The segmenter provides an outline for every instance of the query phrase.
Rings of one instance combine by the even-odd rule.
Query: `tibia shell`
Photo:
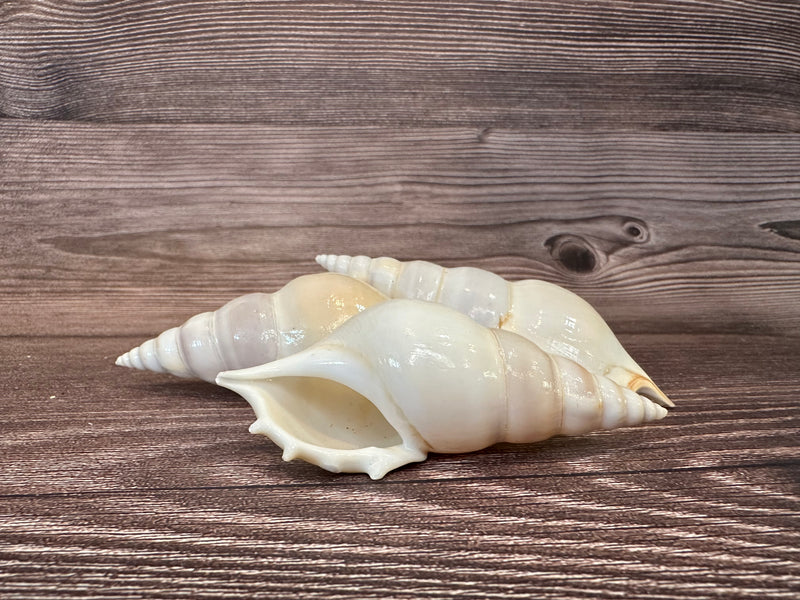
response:
[[[173,374],[182,377],[193,377],[213,382],[219,372],[262,364],[295,353],[322,339],[352,316],[375,304],[387,300],[385,296],[367,284],[341,274],[323,273],[298,277],[273,294],[253,293],[234,299],[216,311],[197,314],[180,326],[174,327],[120,356],[116,361],[117,365]]]
[[[523,443],[541,440],[557,435],[577,435],[597,430],[633,425],[662,418],[667,411],[646,398],[594,374],[569,359],[550,355],[530,341],[512,332],[486,328],[457,311],[443,305],[413,300],[393,300],[377,305],[353,317],[325,339],[290,357],[252,368],[220,373],[216,382],[244,396],[258,416],[250,431],[268,436],[284,450],[284,459],[300,458],[333,472],[366,472],[374,479],[409,462],[424,460],[428,452],[455,453],[474,451],[502,441]]]
[[[572,292],[554,284],[538,280],[509,282],[488,271],[471,267],[446,268],[424,261],[401,262],[389,257],[373,259],[365,256],[319,255],[315,260],[328,271],[345,274],[370,284],[390,298],[418,299],[443,304],[456,309],[484,326],[498,328],[520,334],[550,353],[574,360],[596,375],[608,377],[620,385],[648,397],[664,406],[671,407],[675,405],[629,355],[600,314],[587,302]]]

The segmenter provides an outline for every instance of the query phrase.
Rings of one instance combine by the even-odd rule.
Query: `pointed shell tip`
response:
[[[666,408],[675,408],[675,403],[654,383],[651,385],[644,389],[644,395],[660,406]]]
[[[670,400],[664,392],[652,381],[643,377],[639,377],[631,382],[630,389],[654,402],[662,407],[669,408],[674,408],[675,406],[674,402]]]
[[[654,420],[658,420],[662,419],[667,416],[668,412],[666,408],[657,404],[655,404],[656,413],[655,416]]]

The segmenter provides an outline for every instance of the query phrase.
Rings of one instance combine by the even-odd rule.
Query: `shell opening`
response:
[[[260,433],[258,425],[268,418],[274,426],[278,426],[298,441],[317,446],[337,450],[349,450],[371,447],[387,447],[403,443],[401,437],[372,402],[362,395],[343,384],[322,378],[298,376],[288,376],[253,383],[263,391],[259,396],[263,402],[262,406],[256,409],[258,420],[254,429]]]
[[[267,436],[284,450],[284,461],[299,458],[333,472],[364,472],[374,479],[380,479],[389,471],[409,463],[425,460],[428,448],[398,412],[379,380],[371,376],[356,357],[338,348],[313,347],[294,355],[256,367],[221,373],[217,378],[217,383],[242,395],[252,407],[257,417],[249,431]]]

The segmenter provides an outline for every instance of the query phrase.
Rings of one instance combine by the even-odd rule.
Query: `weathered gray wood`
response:
[[[800,7],[796,2],[749,0],[617,2],[529,2],[474,0],[455,2],[172,2],[168,0],[81,2],[73,0],[7,0],[0,5],[0,114],[14,117],[139,122],[251,122],[306,125],[439,125],[553,128],[800,132]]]

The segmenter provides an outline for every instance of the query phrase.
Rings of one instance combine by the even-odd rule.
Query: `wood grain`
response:
[[[433,260],[447,265],[470,264],[491,269],[510,279],[545,278],[585,295],[619,332],[685,332],[796,335],[800,328],[800,246],[795,238],[774,232],[800,216],[800,136],[661,134],[543,134],[526,131],[322,129],[239,126],[121,126],[8,121],[0,125],[5,144],[0,199],[4,207],[2,266],[9,285],[0,291],[0,306],[8,317],[7,334],[42,334],[41,314],[56,314],[46,329],[48,335],[152,334],[248,291],[273,291],[298,274],[319,271],[312,258],[322,252]],[[123,321],[86,318],[87,312],[102,304],[113,305]],[[580,261],[591,256],[591,270]]]
[[[5,0],[0,15],[0,599],[246,598],[705,599],[795,600],[800,592],[800,60],[800,3],[774,0],[358,2]],[[319,252],[378,255],[485,267],[513,280],[540,277],[577,291],[601,311],[638,362],[678,404],[665,419],[652,425],[525,445],[500,445],[467,455],[435,455],[374,482],[362,475],[334,475],[302,462],[284,463],[275,444],[246,432],[254,414],[239,396],[212,385],[114,367],[115,356],[162,330],[246,292],[275,290],[297,275],[319,271],[312,258]]]
[[[63,597],[297,597],[353,598],[420,597],[515,598],[530,597],[793,598],[800,583],[798,448],[796,341],[776,338],[699,335],[624,335],[623,342],[650,365],[667,388],[680,389],[679,408],[656,425],[520,446],[502,445],[469,455],[435,456],[373,482],[360,475],[336,476],[300,462],[282,463],[276,446],[246,432],[253,415],[245,403],[224,389],[115,368],[110,359],[134,338],[4,338],[2,361],[14,366],[14,403],[7,402],[1,418],[0,467],[4,486],[0,498],[0,593],[4,598]],[[56,357],[52,342],[73,352]]]
[[[800,583],[800,413],[798,409],[798,243],[793,233],[800,209],[800,137],[737,134],[547,134],[524,130],[315,128],[220,125],[111,125],[1,121],[0,364],[4,365],[0,446],[0,597],[7,598],[263,597],[356,598],[794,598]],[[488,267],[510,278],[543,277],[577,290],[599,306],[632,354],[679,405],[665,420],[650,426],[520,446],[502,445],[469,455],[438,456],[392,473],[379,483],[358,475],[335,476],[305,463],[282,463],[277,446],[246,432],[253,413],[236,395],[213,386],[113,367],[113,358],[152,334],[247,291],[276,289],[293,276],[317,270],[312,258],[319,250],[385,254]],[[573,256],[575,246],[595,258],[592,268]]]
[[[450,126],[711,131],[800,132],[800,8],[796,2],[747,0],[616,2],[530,2],[474,0],[454,2],[172,2],[165,0],[90,2],[55,0],[6,0],[0,7],[0,114],[16,117],[117,122],[222,122],[309,125]]]

